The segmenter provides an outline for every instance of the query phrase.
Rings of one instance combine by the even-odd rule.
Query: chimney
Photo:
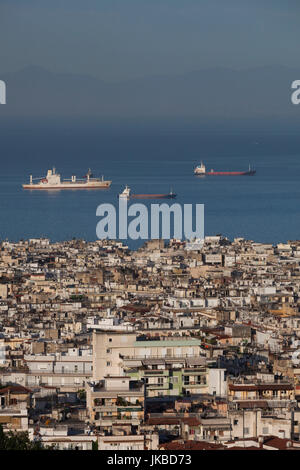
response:
[[[260,448],[262,448],[262,447],[264,443],[264,437],[263,436],[259,436],[258,439],[258,443]]]

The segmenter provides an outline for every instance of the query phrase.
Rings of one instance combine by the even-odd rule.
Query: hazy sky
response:
[[[294,0],[25,0],[0,0],[0,73],[13,71],[28,65],[39,65],[55,72],[67,72],[94,75],[106,80],[120,80],[148,75],[167,74],[179,74],[204,68],[222,66],[237,68],[277,64],[295,67],[299,65],[300,21],[300,0]]]

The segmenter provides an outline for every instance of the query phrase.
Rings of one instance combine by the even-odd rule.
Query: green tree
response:
[[[92,441],[92,450],[98,450],[98,441]]]
[[[45,448],[41,442],[35,441],[31,441],[29,438],[28,432],[15,432],[9,431],[8,433],[4,433],[2,425],[0,425],[0,450],[45,450]]]
[[[78,394],[78,398],[82,401],[86,400],[86,391],[83,389],[79,389],[77,393]]]

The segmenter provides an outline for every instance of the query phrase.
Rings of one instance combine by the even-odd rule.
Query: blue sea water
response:
[[[53,241],[80,238],[95,240],[97,223],[96,210],[98,205],[105,202],[118,206],[117,194],[128,184],[133,192],[152,193],[169,192],[171,187],[177,194],[176,203],[205,204],[205,235],[220,233],[232,239],[239,236],[256,241],[273,243],[300,238],[300,136],[274,133],[205,132],[200,129],[180,131],[171,129],[123,127],[119,125],[109,127],[96,122],[92,124],[66,122],[16,122],[3,123],[0,127],[1,169],[0,174],[0,238],[14,240],[45,236]],[[105,191],[74,191],[36,192],[24,191],[21,185],[29,180],[29,175],[44,176],[48,168],[56,167],[63,177],[83,176],[89,167],[98,175],[113,180],[110,189]],[[193,176],[193,169],[201,160],[205,162],[207,169],[224,170],[247,170],[249,163],[257,169],[256,176],[215,176],[200,178]],[[130,241],[129,246],[134,248],[144,243]],[[147,206],[154,201],[146,201]]]

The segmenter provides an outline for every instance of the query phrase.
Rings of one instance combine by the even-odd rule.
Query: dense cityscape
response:
[[[87,242],[79,240],[52,243],[47,239],[32,239],[15,243],[3,240],[0,250],[0,423],[4,432],[26,432],[31,442],[56,449],[101,450],[171,450],[300,449],[300,311],[300,240],[275,245],[260,243],[239,238],[232,240],[219,236],[208,236],[201,242],[151,240],[134,252],[118,241]]]

